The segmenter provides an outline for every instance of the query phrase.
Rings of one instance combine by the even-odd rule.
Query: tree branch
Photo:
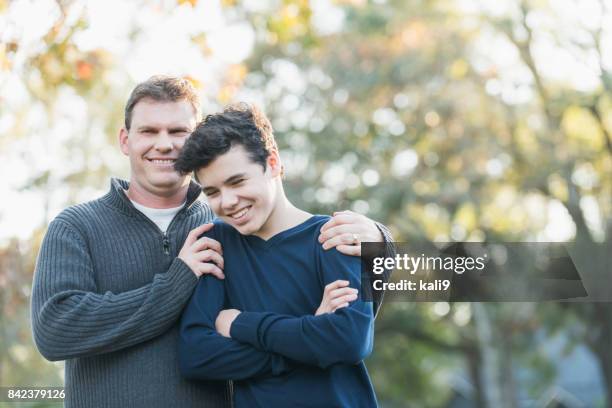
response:
[[[605,144],[609,153],[612,155],[612,134],[608,130],[604,122],[602,115],[597,106],[597,102],[595,102],[587,107],[596,119],[602,131],[602,135],[604,139]]]

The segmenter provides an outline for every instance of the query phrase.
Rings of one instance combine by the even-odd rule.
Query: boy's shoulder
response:
[[[310,233],[318,237],[320,230],[325,223],[331,219],[331,217],[327,215],[317,215],[312,216],[301,224],[291,228],[288,235],[300,234],[301,235]],[[231,225],[219,218],[215,218],[213,222],[214,227],[211,231],[217,240],[236,238],[242,236],[238,230]]]
[[[331,216],[325,215],[317,214],[313,215],[301,224],[293,228],[300,230],[315,230],[318,232],[325,223],[331,219]]]
[[[309,220],[310,222],[311,220],[313,225],[318,225],[318,228],[322,227],[323,223],[324,224],[331,219],[331,216],[327,215],[315,214]]]
[[[212,222],[214,227],[208,231],[208,235],[215,239],[220,240],[225,237],[229,234],[238,234],[238,231],[236,230],[230,225],[225,222],[219,218],[215,217]]]

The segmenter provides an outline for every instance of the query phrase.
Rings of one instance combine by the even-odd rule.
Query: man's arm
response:
[[[315,316],[307,316],[297,317],[265,312],[243,312],[238,314],[230,325],[229,334],[233,338],[262,350],[277,353],[302,363],[314,365],[324,368],[336,363],[352,364],[362,360],[370,354],[373,346],[373,311],[372,304],[358,299],[349,305],[332,313]],[[349,279],[351,287],[358,288],[360,280],[360,264],[358,259],[340,254],[336,249],[321,252],[320,262],[325,281],[330,282],[339,278]]]
[[[391,258],[395,257],[395,250],[393,238],[388,228],[381,223],[375,222],[364,216],[350,211],[343,211],[341,212],[335,212],[333,217],[326,223],[322,226],[319,241],[323,245],[323,249],[327,250],[334,247],[339,251],[347,255],[357,256],[361,256],[361,242],[385,242],[385,256]],[[380,290],[376,291],[369,287],[369,293],[373,299],[375,316],[383,303],[384,291]],[[391,276],[393,269],[386,269],[381,276],[371,275],[370,278],[371,281],[382,278],[383,282],[388,282]]]
[[[197,286],[195,291],[184,312],[181,320],[179,342],[179,365],[182,375],[190,379],[207,380],[240,380],[260,376],[278,375],[290,370],[289,362],[284,357],[277,354],[258,350],[250,345],[222,336],[215,329],[215,321],[218,314],[223,308],[225,303],[224,282],[212,276],[206,276],[201,279]]]
[[[98,293],[92,263],[87,245],[80,233],[64,221],[56,220],[50,224],[38,257],[32,292],[32,324],[35,343],[43,356],[52,361],[107,353],[128,347],[151,339],[163,333],[176,322],[196,283],[200,272],[193,272],[184,260],[176,258],[165,273],[156,274],[151,283],[136,289],[116,294],[111,292]],[[195,230],[195,234],[204,232],[208,227],[202,226]]]

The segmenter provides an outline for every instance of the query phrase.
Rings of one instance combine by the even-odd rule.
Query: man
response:
[[[377,407],[376,398],[363,359],[372,351],[374,312],[372,303],[358,299],[356,293],[346,295],[337,308],[327,313],[319,313],[319,301],[326,286],[340,279],[347,279],[355,291],[360,287],[360,259],[342,254],[335,249],[324,251],[316,240],[328,217],[312,215],[294,206],[285,195],[281,178],[283,170],[270,123],[258,109],[242,104],[227,107],[222,113],[207,116],[190,137],[176,164],[177,170],[186,173],[194,171],[218,220],[206,235],[219,241],[225,249],[225,281],[211,276],[202,278],[183,315],[179,343],[179,360],[182,373],[192,379],[215,380],[234,380],[234,399],[236,408],[313,407]]]
[[[184,143],[199,118],[199,102],[194,90],[186,80],[169,77],[154,77],[136,86],[125,107],[125,126],[119,132],[120,149],[130,159],[130,182],[113,179],[108,193],[99,199],[65,209],[50,223],[38,257],[32,295],[32,321],[34,340],[41,354],[51,361],[65,360],[66,407],[227,407],[231,398],[226,382],[190,382],[180,377],[177,360],[178,317],[202,274],[210,274],[223,278],[222,249],[217,242],[199,236],[210,228],[213,215],[208,205],[198,200],[201,187],[172,168]],[[359,215],[343,212],[322,235],[324,245],[358,254],[358,246],[351,244],[355,233],[360,240],[381,240],[380,233],[373,222]]]

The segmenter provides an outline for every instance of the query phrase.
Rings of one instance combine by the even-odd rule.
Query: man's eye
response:
[[[218,190],[213,192],[208,192],[204,194],[208,197],[213,197],[219,194]]]
[[[238,185],[242,183],[242,181],[243,183],[245,179],[243,178],[236,180],[231,184],[234,185]]]

